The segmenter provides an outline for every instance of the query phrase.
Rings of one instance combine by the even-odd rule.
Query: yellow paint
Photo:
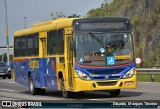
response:
[[[116,61],[117,60],[126,59],[131,59],[131,55],[121,55],[119,56],[115,56]]]
[[[34,71],[35,68],[39,68],[40,66],[39,61],[37,60],[29,60],[29,67],[33,69]]]
[[[39,34],[39,38],[46,38],[47,36],[47,31],[43,31],[45,32],[40,32]]]
[[[16,31],[14,33],[14,37],[21,36],[22,35],[35,33],[40,32],[47,31],[51,30],[65,28],[73,26],[72,25],[73,20],[77,18],[59,18],[61,19],[57,19],[55,20],[42,23],[33,25],[32,28],[25,29]]]
[[[74,78],[74,83],[75,83],[74,87],[75,86],[73,91],[75,92],[84,91],[99,90],[105,90],[105,91],[109,90],[107,91],[115,89],[131,88],[136,88],[137,85],[136,80],[136,71],[134,75],[134,76],[130,78],[125,79],[113,80],[101,80],[103,81],[97,80],[90,80],[86,81],[88,80],[83,80],[77,77]],[[109,82],[107,83],[113,82],[113,81],[117,83],[115,85],[107,86],[109,85],[103,86],[101,86],[96,83],[101,82]],[[125,82],[128,82],[131,81],[133,82],[133,85],[125,85]],[[94,82],[96,85],[96,86],[94,89],[93,84]],[[122,82],[122,86],[119,86],[121,82]]]

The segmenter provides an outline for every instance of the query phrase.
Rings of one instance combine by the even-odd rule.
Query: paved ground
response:
[[[0,100],[51,100],[52,102],[71,103],[95,103],[101,103],[117,101],[117,100],[124,101],[137,100],[139,101],[144,100],[142,101],[149,100],[151,101],[158,100],[159,103],[160,101],[160,83],[142,82],[138,82],[138,84],[137,89],[123,89],[119,97],[110,97],[109,93],[105,92],[97,91],[90,91],[86,92],[82,95],[78,95],[73,98],[67,99],[62,98],[61,94],[60,92],[46,91],[48,92],[44,95],[34,95],[34,96],[29,94],[29,89],[26,87],[22,85],[15,82],[14,81],[13,79],[4,79],[6,80],[0,79]]]

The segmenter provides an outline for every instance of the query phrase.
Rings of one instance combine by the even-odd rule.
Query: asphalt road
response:
[[[104,103],[123,102],[127,101],[126,102],[130,101],[137,102],[143,102],[147,101],[152,102],[156,102],[158,103],[160,109],[160,83],[152,82],[138,82],[137,84],[137,88],[135,89],[123,89],[121,92],[119,97],[111,97],[108,92],[96,91],[90,91],[86,92],[83,94],[74,96],[73,98],[66,99],[62,97],[61,92],[56,92],[49,90],[47,91],[45,95],[34,95],[34,96],[29,93],[29,88],[15,82],[14,83],[14,79],[4,79],[0,78],[0,101],[9,100],[9,101],[11,100],[30,101],[39,101],[53,103],[89,103],[93,104],[98,103]],[[1,103],[3,102],[0,102],[0,108],[2,104]]]
[[[123,89],[121,92],[119,97],[110,97],[109,93],[105,92],[97,91],[90,91],[86,92],[82,95],[78,95],[73,98],[67,99],[62,98],[61,94],[60,92],[46,91],[48,92],[44,95],[34,95],[34,96],[29,94],[29,89],[26,87],[22,85],[15,82],[14,83],[14,79],[1,79],[0,77],[0,100],[49,100],[65,102],[94,102],[92,101],[99,102],[104,102],[118,100],[160,100],[160,83],[152,82],[138,82],[137,88],[135,89]]]

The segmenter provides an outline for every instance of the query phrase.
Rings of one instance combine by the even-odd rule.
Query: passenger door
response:
[[[46,45],[47,41],[46,43],[47,32],[40,32],[39,36],[40,38],[40,49],[38,50],[40,50],[39,54],[40,60],[39,58],[40,69],[39,70],[40,76],[39,80],[40,78],[40,86],[43,87],[47,87],[47,79],[46,74],[47,76],[46,72],[47,74],[46,69],[46,63],[47,49],[47,43]]]
[[[68,70],[67,68],[68,72],[67,70],[68,74],[68,78],[69,88],[72,89],[73,87],[73,69],[74,71],[73,62],[73,51],[70,50],[70,43],[72,40],[71,35],[68,35],[67,39],[66,43],[67,41],[67,62]]]

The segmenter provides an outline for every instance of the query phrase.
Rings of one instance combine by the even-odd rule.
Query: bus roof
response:
[[[36,24],[33,25],[32,28],[30,28],[19,30],[14,32],[14,36],[16,36],[14,37],[28,34],[30,34],[43,31],[50,30],[58,28],[60,28],[72,26],[72,23],[74,19],[77,19],[75,18],[59,18],[55,19],[51,21],[44,22]]]
[[[59,28],[69,27],[73,25],[74,22],[78,21],[93,20],[101,20],[99,19],[103,20],[101,19],[110,20],[114,20],[112,21],[117,20],[128,20],[128,18],[124,17],[98,17],[94,18],[94,17],[92,18],[58,18],[51,21],[42,22],[37,24],[35,24],[30,28],[25,29],[21,30],[15,31],[14,36],[17,37],[15,36],[20,36],[28,34],[30,34],[43,31],[56,29]]]

